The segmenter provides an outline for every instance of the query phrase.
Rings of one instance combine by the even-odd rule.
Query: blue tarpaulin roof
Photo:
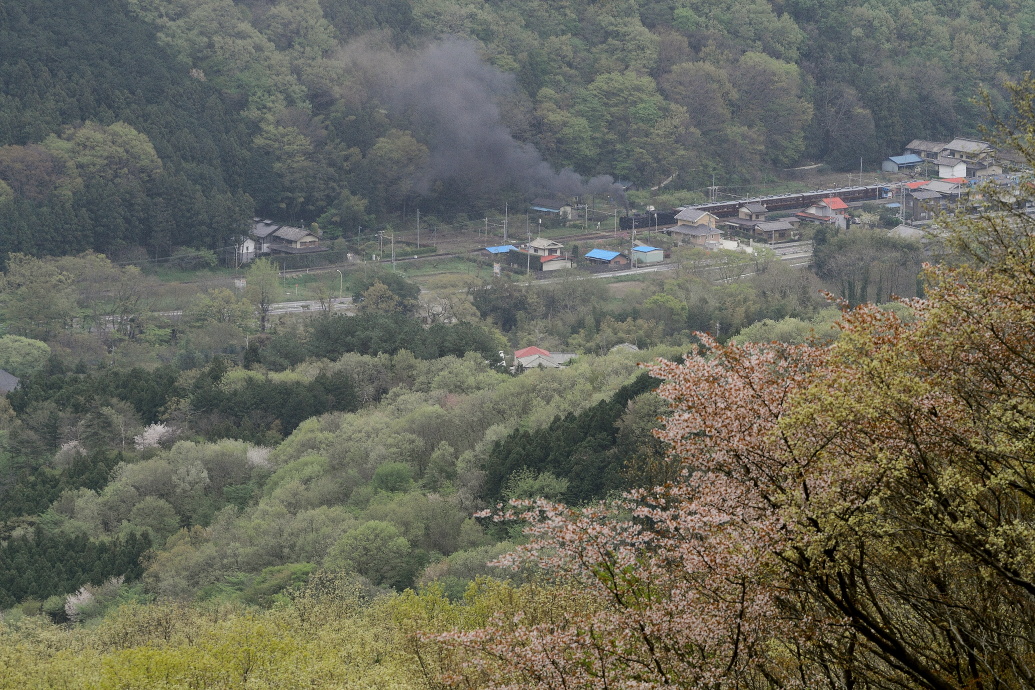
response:
[[[620,252],[604,250],[602,249],[594,249],[585,254],[585,258],[596,259],[606,261],[610,261],[619,256],[620,256]]]
[[[899,156],[892,156],[888,158],[897,165],[901,166],[905,165],[918,164],[924,161],[922,158],[914,154],[907,154]]]
[[[506,253],[510,251],[517,251],[517,248],[512,245],[501,245],[503,246],[486,247],[485,250],[493,254],[497,254]]]

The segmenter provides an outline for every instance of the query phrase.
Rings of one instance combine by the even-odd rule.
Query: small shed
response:
[[[905,170],[912,170],[925,161],[918,155],[912,153],[908,153],[900,156],[892,156],[885,159],[882,163],[881,169],[885,172],[896,173]]]
[[[623,254],[619,252],[601,249],[593,249],[584,255],[589,262],[594,264],[615,266],[628,264],[628,260]]]
[[[497,259],[502,255],[509,253],[511,251],[518,251],[516,247],[512,245],[503,245],[499,246],[487,247],[484,250]]]
[[[552,255],[550,256],[544,256],[540,257],[541,267],[543,271],[550,271],[573,268],[574,266],[573,262],[568,258],[558,255]]]
[[[664,260],[664,253],[663,249],[645,245],[633,247],[633,261],[634,265],[641,264],[645,264],[658,263]]]
[[[558,199],[541,197],[533,200],[530,207],[532,211],[556,215],[561,218],[570,220],[572,217],[572,205],[568,202]]]

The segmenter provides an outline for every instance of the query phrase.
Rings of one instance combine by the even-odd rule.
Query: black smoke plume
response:
[[[551,194],[566,197],[587,195],[610,195],[620,203],[624,202],[623,191],[610,176],[599,176],[588,180],[571,169],[554,170],[531,144],[518,141],[504,123],[499,104],[517,89],[514,76],[500,71],[483,60],[471,42],[459,39],[449,39],[434,43],[420,50],[406,51],[379,49],[361,43],[350,48],[346,58],[363,76],[368,88],[382,100],[393,115],[408,118],[417,136],[430,148],[430,162],[413,183],[418,193],[427,193],[438,182],[459,182],[475,194],[483,195],[506,189],[523,191],[526,195]]]

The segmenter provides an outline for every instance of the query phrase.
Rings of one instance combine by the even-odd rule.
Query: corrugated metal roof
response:
[[[604,250],[602,249],[593,249],[585,254],[585,258],[597,259],[599,260],[610,261],[619,256],[620,256],[620,252]]]
[[[517,251],[516,247],[512,245],[504,245],[500,246],[486,247],[485,250],[493,254],[499,254],[506,253],[510,251]]]
[[[633,248],[633,251],[643,252],[646,253],[654,251],[661,251],[660,248],[649,246],[638,246]]]
[[[923,163],[923,159],[919,156],[915,154],[906,154],[899,156],[891,156],[887,159],[899,166]]]

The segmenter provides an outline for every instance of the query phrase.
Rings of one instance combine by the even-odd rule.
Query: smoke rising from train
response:
[[[394,116],[407,117],[416,134],[430,149],[430,161],[414,183],[418,193],[426,193],[438,181],[458,181],[477,193],[489,193],[503,189],[517,189],[531,195],[548,193],[562,196],[609,195],[624,204],[624,193],[610,176],[599,176],[588,180],[571,169],[555,170],[531,144],[518,141],[505,124],[498,104],[516,89],[514,76],[501,71],[483,61],[472,42],[450,38],[415,51],[403,51],[372,48],[368,45],[355,45],[348,51],[346,59],[362,74],[368,88],[382,100]]]

